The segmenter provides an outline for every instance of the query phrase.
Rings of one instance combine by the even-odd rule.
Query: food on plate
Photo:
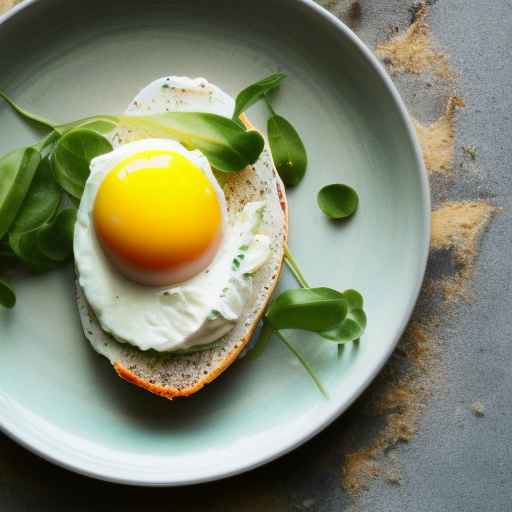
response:
[[[80,312],[86,336],[98,352],[108,357],[120,376],[155,393],[169,398],[192,394],[219,375],[238,355],[248,342],[280,272],[286,238],[286,217],[283,188],[273,169],[271,159],[266,148],[253,165],[240,173],[222,177],[222,189],[205,157],[198,151],[189,151],[175,141],[143,138],[146,133],[120,131],[113,136],[115,150],[93,159],[78,214],[74,245]],[[203,79],[163,78],[152,83],[137,95],[126,113],[134,115],[170,109],[184,111],[206,111],[231,117],[235,101]],[[183,353],[178,359],[175,351]]]
[[[327,393],[311,367],[282,332],[294,328],[312,333],[312,343],[327,339],[338,347],[361,338],[367,324],[360,293],[310,286],[287,247],[288,212],[284,185],[296,185],[305,177],[307,153],[296,129],[272,108],[269,93],[277,89],[286,76],[278,72],[244,89],[235,100],[206,79],[168,76],[153,81],[134,98],[123,115],[99,115],[60,125],[23,109],[0,91],[0,96],[25,119],[49,129],[49,134],[35,145],[13,151],[0,159],[0,226],[0,257],[21,261],[33,271],[50,271],[74,257],[76,273],[76,298],[85,336],[97,352],[107,357],[120,377],[153,393],[170,399],[195,393],[217,377],[242,354],[261,320],[260,334],[250,356],[257,357],[274,334],[296,356],[326,397]],[[256,102],[264,100],[270,113],[268,124],[269,145],[252,126],[244,112]],[[301,288],[284,291],[268,306],[284,260]],[[321,194],[320,206],[329,215],[340,213],[339,196]],[[0,281],[0,305],[14,307],[15,295],[6,281]]]
[[[359,202],[358,196],[355,190],[347,185],[335,183],[337,184],[327,185],[321,188],[317,195],[317,202],[319,207],[325,215],[331,219],[343,219],[351,217],[357,210]]]

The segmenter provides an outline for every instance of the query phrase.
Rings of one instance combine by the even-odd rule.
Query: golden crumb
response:
[[[353,30],[357,30],[360,26],[362,14],[362,7],[360,1],[353,1],[350,6],[344,18],[345,23]]]
[[[371,386],[364,400],[356,406],[360,416],[378,418],[379,429],[368,442],[356,450],[349,444],[354,435],[347,431],[346,456],[342,468],[342,485],[355,498],[367,489],[371,480],[380,477],[389,483],[400,484],[399,460],[389,457],[390,451],[395,451],[400,444],[409,442],[417,432],[419,419],[425,405],[431,397],[432,390],[441,377],[439,326],[450,319],[449,302],[462,297],[466,281],[470,277],[480,238],[484,230],[497,211],[496,207],[486,202],[451,202],[438,207],[432,214],[432,250],[451,250],[458,264],[455,275],[437,280],[427,279],[419,300],[430,300],[432,295],[441,292],[441,303],[438,310],[422,316],[421,321],[413,319],[402,337],[391,359]],[[483,411],[483,406],[470,408],[476,416]]]
[[[397,73],[409,73],[418,74],[426,71],[430,71],[434,74],[445,79],[449,79],[453,77],[453,73],[451,69],[446,55],[432,48],[430,29],[425,20],[427,13],[427,8],[423,3],[416,14],[414,23],[403,33],[398,34],[389,40],[378,45],[376,49],[376,53],[388,66],[391,71]]]
[[[399,470],[389,470],[385,475],[384,477],[385,481],[393,485],[400,485],[401,479],[401,475]]]
[[[432,250],[448,250],[452,251],[458,267],[456,274],[444,280],[442,284],[445,299],[450,301],[463,297],[466,291],[466,282],[471,276],[480,238],[487,225],[499,209],[489,203],[481,201],[448,202],[432,212]]]
[[[470,409],[474,416],[479,417],[481,417],[485,416],[485,408],[482,402],[478,401],[473,403],[470,407]]]
[[[399,480],[398,460],[385,455],[401,443],[409,442],[417,431],[418,420],[424,404],[429,396],[430,390],[424,383],[422,377],[425,367],[430,370],[430,378],[434,377],[436,348],[433,343],[434,337],[429,327],[412,321],[401,340],[393,357],[373,384],[367,400],[359,406],[361,415],[378,418],[383,421],[383,426],[367,445],[352,451],[344,459],[341,478],[344,488],[353,496],[357,496],[367,489],[370,481],[375,478],[382,477],[388,481]],[[404,360],[409,371],[403,371]]]
[[[454,248],[459,259],[464,260],[475,254],[476,246],[480,233],[496,210],[496,207],[485,202],[454,202],[446,203],[432,212],[432,245],[433,249],[447,249]]]
[[[373,447],[368,449],[347,454],[344,459],[342,479],[344,486],[352,495],[359,495],[364,490],[368,489],[368,481],[382,474],[382,467],[374,460],[378,450]]]
[[[444,250],[454,260],[452,275],[426,278],[418,303],[429,304],[428,314],[421,308],[421,317],[416,313],[389,361],[364,397],[353,407],[358,420],[346,427],[342,444],[345,456],[341,473],[342,485],[354,499],[367,489],[372,479],[380,478],[391,484],[400,485],[400,444],[409,442],[417,432],[421,415],[434,391],[438,395],[443,393],[444,374],[441,359],[443,342],[440,328],[452,319],[451,303],[466,298],[467,281],[471,277],[482,234],[498,210],[495,206],[483,201],[460,201],[444,203],[433,211],[431,254]],[[426,6],[422,3],[411,26],[404,32],[377,46],[377,54],[392,72],[417,74],[429,72],[435,75],[434,80],[445,80],[454,78],[447,56],[432,47],[430,30],[424,19],[427,13]],[[429,126],[413,120],[422,149],[425,165],[435,179],[453,169],[455,146],[456,110],[464,106],[462,98],[452,95],[448,100],[445,112]],[[374,419],[375,430],[366,442],[356,444],[361,426],[360,417]],[[471,144],[461,148],[470,160],[476,160],[476,149]],[[484,414],[484,407],[477,402],[470,407],[476,417]]]
[[[0,0],[0,15],[6,12],[19,2],[21,0]]]
[[[456,96],[451,96],[448,101],[445,112],[434,122],[428,126],[425,126],[415,119],[413,121],[421,147],[422,153],[426,168],[431,172],[445,172],[453,169],[454,147],[455,121],[455,115],[456,109],[464,106],[463,100]]]
[[[463,144],[462,149],[466,155],[468,155],[473,161],[476,160],[477,155],[477,151],[475,146],[473,145],[464,145]]]

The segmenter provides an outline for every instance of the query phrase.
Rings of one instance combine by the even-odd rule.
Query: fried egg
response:
[[[270,238],[260,231],[262,217],[266,206],[264,201],[241,202],[239,209],[228,208],[225,194],[202,152],[188,150],[174,140],[146,138],[129,142],[118,134],[113,151],[94,159],[80,204],[75,232],[74,251],[79,284],[102,330],[120,343],[128,343],[142,350],[150,349],[161,352],[184,351],[219,340],[237,324],[245,307],[251,300],[253,289],[253,275],[266,261],[270,252]],[[170,78],[154,82],[140,93],[132,105],[145,105],[144,99],[153,98],[138,113],[148,113],[154,108],[163,111],[172,97],[172,87],[182,86],[179,97],[183,97],[184,81],[190,79]],[[216,94],[219,111],[224,115],[230,115],[234,102],[229,96]],[[208,88],[198,83],[193,88],[201,99],[194,110],[201,111],[201,102],[208,101]]]
[[[211,263],[221,243],[226,215],[226,207],[224,195],[205,157],[197,151],[188,151],[176,142],[160,139],[149,139],[126,145],[96,159],[91,164],[91,170],[95,177],[91,182],[97,184],[92,211],[94,229],[103,249],[121,272],[129,278],[146,285],[165,285],[185,281],[203,270]]]

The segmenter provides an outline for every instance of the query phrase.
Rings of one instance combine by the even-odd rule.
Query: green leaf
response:
[[[32,270],[38,272],[43,272],[53,269],[70,258],[72,254],[74,226],[76,219],[76,208],[68,208],[59,212],[53,219],[37,228],[30,231],[11,233],[9,237],[9,242],[12,249],[16,256],[28,266]]]
[[[120,116],[121,126],[137,130],[144,130],[149,137],[166,137],[179,141],[190,149],[198,149],[207,157],[212,166],[221,171],[228,172],[238,171],[255,162],[263,150],[264,144],[263,137],[256,131],[246,131],[230,119],[215,114],[187,112],[172,112],[147,116]]]
[[[7,308],[13,308],[16,302],[16,297],[14,292],[10,286],[4,281],[0,279],[0,306]]]
[[[288,186],[295,186],[302,180],[305,174],[307,166],[307,156],[305,148],[299,135],[295,129],[286,119],[279,115],[275,114],[269,118],[267,126],[268,136],[269,142],[274,163],[279,174],[284,184]]]
[[[74,229],[77,211],[75,208],[68,208],[59,212],[52,222],[47,224],[38,230],[37,236],[39,249],[47,258],[57,262],[62,262],[67,260],[71,257],[73,250],[73,243]]]
[[[90,172],[90,163],[93,158],[113,150],[108,140],[94,131],[83,128],[78,128],[70,131],[61,137],[55,148],[52,161],[56,178],[61,187],[69,194],[79,199],[81,197],[85,184]]]
[[[8,238],[7,238],[3,240],[0,240],[0,260],[7,260],[16,259],[16,255],[13,252],[8,242]]]
[[[46,157],[52,153],[56,143],[60,137],[60,134],[55,130],[49,133],[49,134],[36,144],[35,143],[32,147],[41,153],[42,158]]]
[[[218,310],[214,309],[213,308],[207,316],[207,320],[209,321],[213,321],[219,318],[220,318],[221,314]]]
[[[334,328],[325,331],[320,333],[323,338],[342,343],[358,340],[364,333],[367,323],[367,318],[363,308],[363,298],[356,290],[348,290],[340,294],[345,298],[348,305],[348,309],[346,317]]]
[[[55,262],[46,256],[40,249],[38,241],[38,236],[39,228],[31,231],[19,233],[11,233],[9,236],[9,240],[10,246],[17,257],[31,269],[35,272],[44,272],[53,269],[57,266]]]
[[[234,114],[233,115],[233,120],[237,122],[241,113],[245,111],[254,104],[263,98],[268,93],[279,86],[282,81],[286,78],[286,75],[282,73],[275,73],[249,86],[241,91],[236,98]]]
[[[54,127],[55,131],[57,131],[59,135],[64,135],[78,128],[84,128],[92,130],[101,135],[106,135],[108,134],[119,125],[120,117],[111,115],[96,115],[61,124]]]
[[[0,91],[0,97],[16,112],[22,117],[27,120],[40,124],[48,128],[53,129],[55,125],[54,123],[45,118],[32,113],[24,109],[17,104],[8,96],[2,91]]]
[[[109,134],[118,126],[118,122],[111,117],[96,117],[91,119],[87,119],[82,122],[80,122],[73,127],[73,129],[87,129],[95,132],[100,135],[104,136]]]
[[[28,147],[12,151],[0,158],[0,240],[6,234],[15,219],[29,189],[40,162],[40,153],[32,148]]]
[[[325,215],[332,219],[340,219],[349,217],[354,214],[358,206],[358,196],[354,189],[346,185],[340,184],[333,184],[323,187],[318,193],[317,199],[318,205]]]
[[[343,292],[343,295],[346,299],[349,305],[349,309],[363,309],[364,303],[363,297],[360,293],[352,289],[350,289]]]
[[[59,135],[63,135],[56,148],[58,173],[57,177],[62,186],[69,194],[79,198],[83,187],[83,180],[88,174],[88,166],[86,173],[83,164],[85,148],[78,147],[79,137],[73,135],[82,130],[92,132],[99,136],[109,132],[121,122],[125,127],[145,131],[148,137],[166,137],[179,141],[190,149],[198,149],[204,153],[213,167],[220,171],[229,172],[242,170],[257,160],[264,146],[264,140],[256,130],[246,130],[230,119],[210,113],[176,112],[163,113],[146,116],[123,116],[101,115],[95,116],[57,125],[39,116],[27,112],[3,95],[10,106],[27,119],[38,122],[56,131]],[[76,171],[64,170],[68,163],[78,164]],[[90,149],[92,139],[83,142]],[[66,138],[73,136],[71,140]],[[69,146],[73,141],[73,147]]]
[[[345,297],[332,289],[333,294],[329,295],[326,288],[305,288],[287,290],[274,300],[266,313],[266,317],[274,329],[297,329],[315,332],[326,331],[335,327],[344,319],[348,308]]]
[[[48,157],[40,162],[31,185],[18,213],[18,214],[10,229],[11,233],[20,233],[33,230],[39,227],[51,219],[54,215],[61,201],[61,190],[54,178],[51,166]]]

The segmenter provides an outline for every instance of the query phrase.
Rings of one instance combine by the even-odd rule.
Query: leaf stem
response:
[[[54,130],[53,129],[48,135],[32,146],[35,149],[40,152],[41,152],[46,148],[52,144],[59,138],[59,133]]]
[[[88,123],[103,122],[109,122],[117,126],[120,122],[122,116],[106,115],[101,115],[99,116],[91,116],[67,123],[56,125],[54,128],[59,135],[62,135],[71,130],[75,128],[79,128],[83,125],[87,125]]]
[[[327,400],[330,396],[316,375],[313,369],[309,364],[303,357],[284,336],[280,331],[272,328],[273,331],[279,338],[282,342],[294,355],[299,361],[310,376],[313,380],[319,390]]]
[[[289,250],[288,246],[286,246],[285,251],[284,260],[289,269],[300,286],[304,288],[310,288],[310,287],[304,276],[301,271],[295,259]]]
[[[263,97],[264,100],[272,116],[275,116],[276,114],[276,113],[273,108],[267,95],[265,94]]]
[[[17,104],[10,98],[4,93],[0,90],[0,97],[16,112],[23,117],[37,123],[42,125],[50,129],[55,129],[56,124],[45,118],[29,112],[21,107]]]

